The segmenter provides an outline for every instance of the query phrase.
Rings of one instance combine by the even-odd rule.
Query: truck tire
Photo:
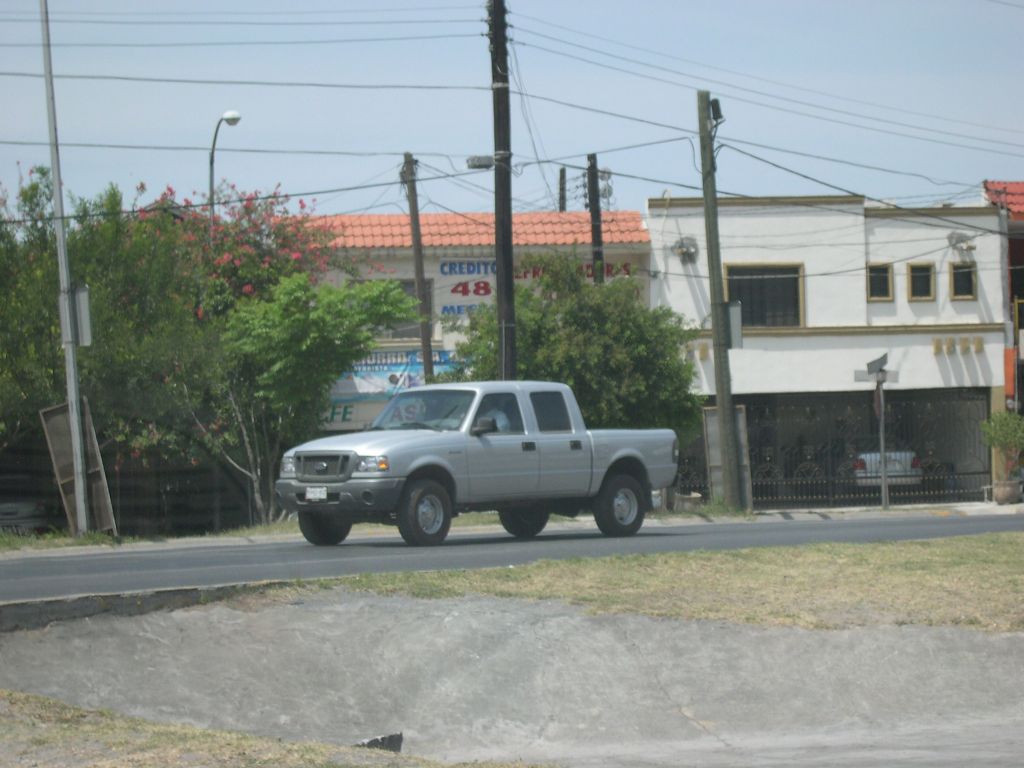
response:
[[[432,480],[424,478],[410,482],[404,490],[397,512],[397,522],[401,536],[408,544],[416,546],[428,546],[441,544],[449,533],[452,517],[452,502],[444,486]]]
[[[333,546],[343,541],[348,536],[353,523],[339,519],[336,515],[318,512],[299,511],[298,516],[300,530],[307,541],[312,544],[319,546]]]
[[[641,484],[632,475],[619,474],[607,478],[595,502],[594,515],[597,526],[605,535],[619,537],[634,535],[642,526],[647,509],[647,504]]]
[[[546,525],[549,519],[549,512],[534,508],[526,507],[499,508],[499,517],[502,525],[507,532],[519,539],[531,539],[540,533]]]

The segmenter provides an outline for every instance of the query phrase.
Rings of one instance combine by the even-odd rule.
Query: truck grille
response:
[[[351,453],[317,453],[305,454],[301,453],[296,455],[296,469],[297,479],[307,482],[334,482],[347,480],[351,473]]]

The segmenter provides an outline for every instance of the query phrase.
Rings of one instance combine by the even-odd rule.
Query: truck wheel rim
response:
[[[436,534],[441,528],[443,524],[444,516],[443,506],[440,501],[436,496],[428,495],[421,498],[416,508],[416,515],[419,526],[424,533],[430,535]]]
[[[639,504],[636,496],[629,489],[620,489],[614,497],[612,506],[615,519],[621,525],[628,525],[632,523],[638,514]]]

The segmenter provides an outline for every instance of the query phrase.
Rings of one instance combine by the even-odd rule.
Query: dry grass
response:
[[[0,690],[0,768],[38,766],[57,768],[223,768],[371,768],[379,766],[394,768],[454,768],[453,766],[377,750],[343,747],[311,742],[295,743],[225,731],[209,731],[187,726],[156,724],[103,711],[87,710],[35,695]],[[474,768],[523,768],[521,763],[473,763]]]
[[[583,606],[596,613],[631,613],[680,619],[699,619],[818,628],[906,624],[967,626],[992,631],[1024,631],[1024,534],[1008,533],[913,542],[870,544],[837,544],[539,562],[528,566],[474,571],[366,575],[344,579],[342,583],[353,589],[421,597],[453,597],[475,594],[527,599],[556,599]]]

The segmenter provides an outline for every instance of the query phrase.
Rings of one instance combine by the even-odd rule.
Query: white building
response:
[[[1004,349],[1012,347],[1005,246],[998,212],[992,207],[891,208],[867,205],[862,197],[827,197],[719,199],[718,208],[721,261],[727,300],[741,302],[743,345],[728,352],[735,401],[746,406],[755,497],[780,501],[837,501],[857,494],[849,478],[858,453],[877,446],[873,383],[855,383],[854,373],[885,353],[899,380],[886,384],[888,425],[893,443],[915,452],[925,471],[924,483],[904,489],[910,501],[933,491],[973,498],[990,479],[990,454],[981,441],[977,424],[1013,392],[1004,385]],[[714,394],[714,361],[710,330],[710,293],[703,200],[654,198],[647,204],[652,253],[651,303],[670,307],[704,329],[692,352],[701,392]],[[693,456],[695,478],[702,476],[699,449]]]

